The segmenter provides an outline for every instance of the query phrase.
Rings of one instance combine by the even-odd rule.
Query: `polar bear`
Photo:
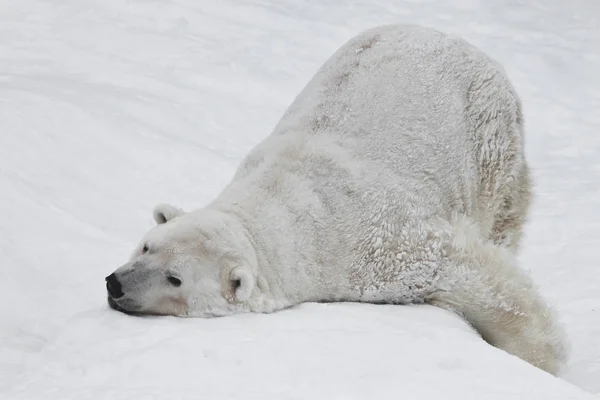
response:
[[[188,212],[164,203],[154,209],[155,224],[135,249],[129,261],[106,278],[109,306],[122,312],[193,317],[214,317],[246,312],[269,313],[305,302],[425,303],[448,309],[462,316],[487,342],[555,375],[565,357],[563,336],[550,308],[517,264],[517,254],[531,196],[530,176],[524,154],[523,115],[518,97],[499,64],[465,41],[423,26],[389,25],[370,29],[349,40],[322,66],[290,106],[272,132],[245,157],[231,181],[217,197],[203,208]]]

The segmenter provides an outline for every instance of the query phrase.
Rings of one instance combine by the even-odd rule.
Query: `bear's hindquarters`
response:
[[[469,126],[469,135],[478,177],[478,189],[476,218],[488,237],[496,244],[507,248],[516,254],[520,246],[523,227],[529,211],[531,195],[531,179],[525,153],[525,144],[524,119],[522,105],[518,95],[503,71],[497,64],[491,63],[485,68],[472,73],[469,77],[471,81],[466,95],[467,101],[465,116]]]

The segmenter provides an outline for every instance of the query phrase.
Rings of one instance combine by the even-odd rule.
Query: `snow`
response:
[[[0,399],[157,399],[161,398],[260,399],[406,398],[411,399],[588,399],[600,394],[600,270],[597,259],[600,236],[600,140],[597,133],[600,126],[600,2],[593,0],[477,1],[411,1],[191,0],[118,1],[0,0],[0,247]],[[103,277],[124,262],[137,240],[152,224],[151,207],[165,201],[190,210],[207,202],[225,186],[242,157],[267,134],[318,67],[346,40],[365,28],[392,22],[420,23],[462,36],[501,61],[523,100],[527,126],[527,151],[536,181],[536,197],[521,260],[559,313],[567,329],[572,352],[567,368],[557,379],[485,343],[458,317],[433,307],[344,304],[310,304],[270,315],[246,315],[216,319],[134,318],[107,309]]]

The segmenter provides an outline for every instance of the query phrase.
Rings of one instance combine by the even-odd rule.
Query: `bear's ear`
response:
[[[153,217],[156,223],[161,224],[165,223],[174,218],[183,214],[185,214],[183,210],[168,204],[159,204],[154,208],[153,213]]]
[[[252,274],[243,267],[235,267],[230,274],[230,282],[232,286],[234,294],[234,297],[237,302],[242,302],[247,301],[250,297],[254,288],[254,280]]]

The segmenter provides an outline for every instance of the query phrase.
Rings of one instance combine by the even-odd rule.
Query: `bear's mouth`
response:
[[[110,307],[111,308],[117,311],[130,315],[136,315],[139,313],[135,311],[141,307],[137,307],[129,301],[125,301],[123,305],[121,305],[114,299],[109,295],[107,297],[108,303]]]

